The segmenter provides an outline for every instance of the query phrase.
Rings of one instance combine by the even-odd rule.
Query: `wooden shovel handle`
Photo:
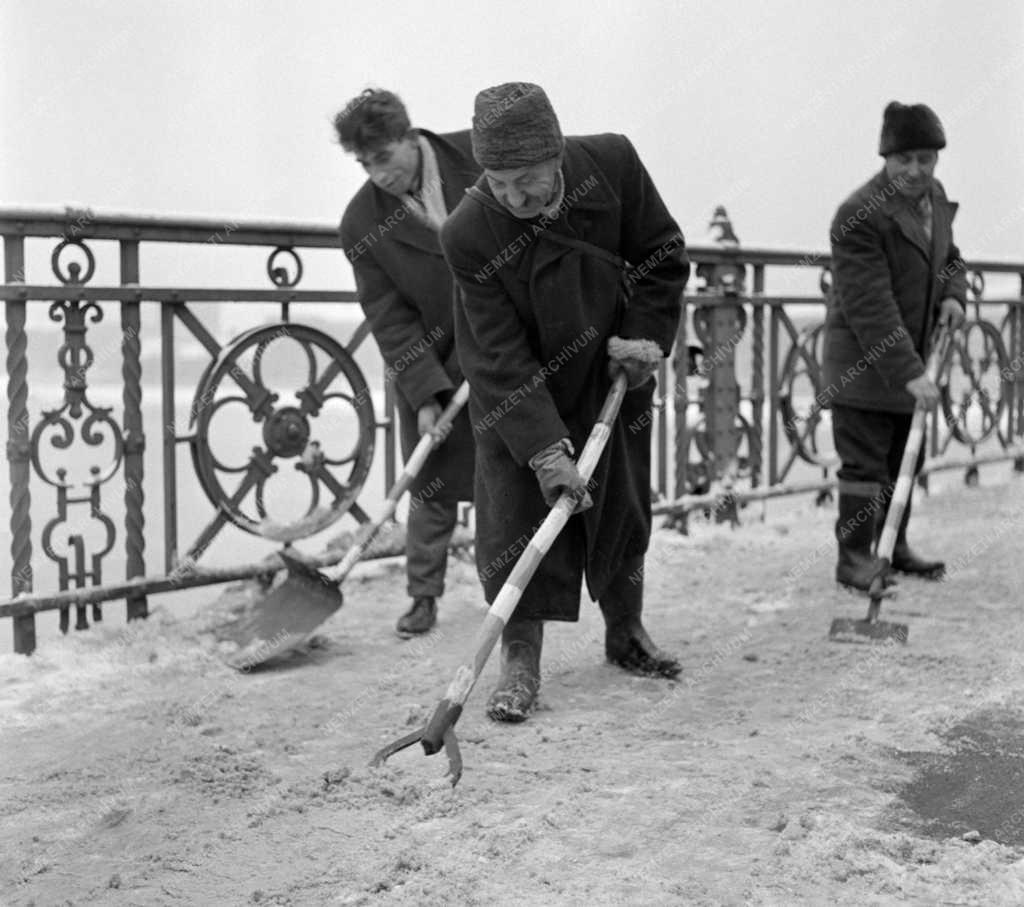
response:
[[[330,580],[338,584],[342,583],[362,556],[383,525],[392,518],[402,497],[418,474],[430,453],[441,444],[434,435],[449,427],[468,399],[469,387],[467,382],[463,381],[435,423],[434,432],[423,435],[404,467],[403,471],[386,497],[383,511],[377,519],[361,527],[353,544],[335,569],[326,574]]]
[[[899,474],[891,497],[883,531],[877,549],[877,557],[887,562],[891,559],[902,518],[911,494],[915,469],[924,436],[927,410],[916,406],[902,456]],[[941,329],[929,360],[926,373],[933,383],[937,384],[950,339],[948,331]]]
[[[441,749],[445,732],[455,724],[496,643],[539,564],[579,503],[573,492],[565,492],[560,497],[526,547],[489,609],[475,639],[473,657],[459,668],[425,728],[421,742],[426,754],[432,755]],[[614,380],[600,413],[577,463],[577,470],[585,482],[589,482],[608,440],[627,388],[626,377],[621,371]]]

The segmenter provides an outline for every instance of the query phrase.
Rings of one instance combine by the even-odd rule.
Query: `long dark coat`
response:
[[[835,292],[827,315],[823,367],[826,397],[829,401],[859,408],[901,413],[913,412],[915,398],[904,388],[907,382],[923,374],[942,298],[951,296],[966,304],[965,267],[952,236],[952,223],[958,204],[948,201],[941,183],[934,182],[932,239],[930,244],[883,170],[841,204],[830,228]]]
[[[340,226],[342,244],[354,271],[359,298],[390,375],[394,378],[403,457],[408,459],[419,440],[416,413],[421,406],[435,398],[445,404],[462,380],[455,348],[453,317],[453,282],[442,253],[437,233],[408,213],[399,200],[367,181],[348,204]],[[474,445],[468,414],[464,408],[445,443],[429,457],[410,490],[414,496],[439,478],[443,484],[430,500],[450,502],[473,499]],[[466,188],[474,183],[481,170],[472,157],[468,131],[439,135],[421,129],[436,153],[446,206],[449,211],[459,203]]]
[[[564,162],[564,213],[549,224],[516,219],[467,196],[442,227],[442,244],[461,291],[456,307],[456,332],[460,361],[471,386],[470,415],[477,440],[476,557],[487,601],[493,600],[533,532],[549,513],[528,459],[547,446],[567,436],[580,453],[610,387],[606,341],[612,335],[655,340],[668,356],[681,312],[680,297],[690,270],[682,237],[630,142],[620,135],[567,138]],[[591,598],[599,599],[625,557],[645,553],[650,535],[650,415],[654,381],[628,393],[591,487],[594,507],[570,520],[528,586],[515,614],[520,617],[576,621],[584,566]],[[628,306],[622,287],[620,267],[549,239],[549,231],[584,240],[616,254],[633,265]],[[477,187],[490,196],[484,178]]]

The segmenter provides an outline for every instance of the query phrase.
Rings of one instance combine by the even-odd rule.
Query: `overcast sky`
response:
[[[965,255],[1021,260],[1024,255],[1024,5],[1016,0],[976,3],[924,0],[705,2],[418,2],[354,3],[322,0],[179,0],[175,3],[108,0],[0,0],[2,139],[0,202],[75,204],[106,209],[302,219],[333,223],[364,177],[333,141],[331,115],[368,84],[388,87],[403,96],[415,123],[439,131],[468,128],[474,94],[482,87],[508,80],[537,81],[547,89],[567,134],[616,130],[631,136],[689,240],[703,243],[713,207],[725,203],[744,245],[824,249],[830,217],[843,197],[881,166],[876,153],[882,110],[889,100],[930,103],[945,123],[949,143],[936,172],[961,208],[954,228]],[[338,284],[354,285],[346,266]]]

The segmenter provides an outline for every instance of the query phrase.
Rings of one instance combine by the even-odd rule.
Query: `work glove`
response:
[[[432,401],[421,406],[417,412],[418,432],[421,437],[429,432],[439,443],[446,439],[452,428],[451,424],[441,430],[436,428],[436,424],[444,410],[438,402]]]
[[[593,506],[592,499],[586,489],[586,483],[578,471],[575,462],[570,458],[574,451],[571,443],[566,437],[533,455],[528,463],[535,473],[545,502],[549,507],[553,506],[564,492],[569,491],[577,495],[577,503],[573,513],[579,513]]]
[[[662,356],[661,349],[655,341],[646,339],[627,339],[613,336],[608,339],[607,348],[609,359],[609,374],[614,379],[620,370],[626,373],[628,389],[634,389],[646,383],[655,373]]]

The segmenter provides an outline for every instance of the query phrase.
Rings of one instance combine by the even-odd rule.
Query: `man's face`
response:
[[[360,151],[356,153],[356,159],[366,171],[370,180],[378,187],[392,195],[400,196],[411,191],[416,182],[419,166],[419,148],[415,136],[409,135],[400,140],[396,140],[372,150]]]
[[[933,180],[933,174],[938,155],[934,149],[916,149],[887,155],[885,159],[886,174],[893,183],[899,193],[908,198],[917,199],[930,190]]]
[[[519,168],[507,170],[484,170],[484,174],[495,199],[516,217],[526,219],[538,216],[552,200],[557,185],[558,175],[561,165],[561,155],[543,162]]]

